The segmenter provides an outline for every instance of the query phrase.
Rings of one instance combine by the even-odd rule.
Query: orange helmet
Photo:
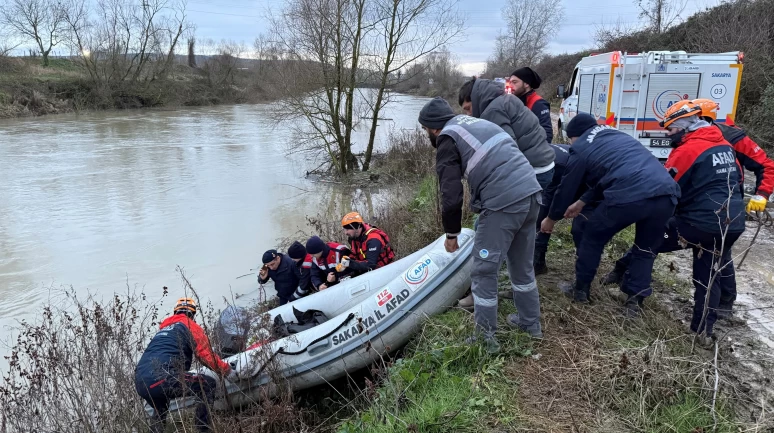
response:
[[[342,218],[341,223],[342,227],[345,227],[353,223],[365,224],[364,223],[364,221],[361,215],[357,212],[351,212],[347,214]]]
[[[700,107],[701,111],[700,117],[707,117],[713,120],[717,120],[717,114],[715,111],[719,109],[719,104],[713,100],[707,99],[696,99],[692,101],[692,102]]]
[[[178,299],[174,308],[174,313],[176,314],[181,312],[190,313],[191,316],[195,315],[197,311],[197,306],[195,300],[191,298],[182,298]]]
[[[692,101],[688,100],[682,100],[669,107],[666,112],[663,120],[659,123],[661,127],[668,128],[675,120],[696,115],[701,115],[702,110],[701,107]]]

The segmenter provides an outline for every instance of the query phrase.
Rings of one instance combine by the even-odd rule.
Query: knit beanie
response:
[[[542,82],[542,80],[537,73],[528,67],[525,67],[515,70],[511,75],[517,77],[527,84],[533,89],[538,89]]]
[[[307,251],[305,247],[299,241],[294,241],[288,249],[287,251],[288,255],[291,259],[303,259],[307,256]]]
[[[308,254],[315,254],[320,253],[324,250],[325,246],[324,241],[317,236],[313,236],[306,242],[306,250]]]
[[[586,131],[594,127],[599,126],[595,118],[589,114],[585,113],[579,113],[572,118],[566,127],[566,132],[567,136],[571,138],[578,137],[582,136]]]
[[[421,110],[419,114],[419,123],[424,126],[431,129],[443,129],[443,128],[449,120],[455,117],[455,115],[451,107],[446,100],[440,97],[436,97],[428,102]]]

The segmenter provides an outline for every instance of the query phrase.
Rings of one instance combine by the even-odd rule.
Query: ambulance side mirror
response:
[[[557,86],[557,92],[556,96],[559,98],[566,98],[565,91],[565,85],[562,84]]]

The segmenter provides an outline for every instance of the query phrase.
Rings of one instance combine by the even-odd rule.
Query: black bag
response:
[[[273,333],[275,338],[283,338],[293,334],[299,333],[312,328],[325,322],[328,320],[327,316],[321,311],[312,309],[302,312],[293,307],[293,312],[297,322],[293,322],[285,323],[281,316],[276,316],[274,319]]]

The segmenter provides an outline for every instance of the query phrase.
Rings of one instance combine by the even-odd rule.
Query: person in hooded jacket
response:
[[[194,356],[208,368],[231,381],[238,380],[236,372],[225,362],[215,354],[204,331],[194,320],[197,309],[196,302],[190,298],[179,298],[173,310],[173,315],[163,320],[159,326],[159,332],[153,337],[143,353],[135,369],[135,385],[137,393],[155,410],[149,427],[152,433],[163,433],[170,400],[192,394],[199,400],[195,410],[195,428],[201,432],[211,432],[211,422],[209,408],[213,403],[216,380],[208,376],[189,373]]]
[[[541,126],[537,117],[514,95],[506,93],[504,85],[490,80],[474,78],[462,85],[459,94],[459,103],[465,113],[473,117],[485,119],[501,127],[515,142],[521,152],[533,168],[540,186],[544,191],[553,178],[555,153],[546,139],[546,132]]]
[[[551,144],[553,137],[553,126],[550,113],[550,104],[538,94],[534,91],[540,87],[542,80],[538,74],[529,67],[524,67],[514,71],[510,76],[508,84],[513,94],[519,98],[525,106],[533,112],[539,120],[540,125],[546,132],[547,141]]]
[[[514,95],[506,93],[504,84],[485,79],[478,79],[474,78],[462,85],[459,94],[458,101],[464,112],[473,117],[487,120],[501,127],[515,142],[517,146],[532,167],[541,189],[545,190],[552,180],[555,169],[555,153],[546,139],[546,134],[541,126],[537,117]],[[470,310],[474,305],[472,294],[460,300],[458,306]],[[478,229],[478,216],[473,226]],[[538,259],[533,256],[533,263]],[[541,203],[545,201],[541,197]]]
[[[601,200],[585,227],[577,254],[574,284],[561,284],[560,289],[577,302],[588,302],[591,284],[598,268],[604,247],[616,233],[635,223],[635,243],[638,247],[633,253],[630,269],[631,273],[626,310],[627,314],[639,314],[644,298],[650,294],[651,275],[655,254],[663,237],[666,223],[672,215],[680,193],[679,187],[648,150],[632,137],[609,126],[599,125],[594,117],[585,113],[579,113],[567,124],[567,134],[572,142],[567,167],[548,214],[541,224],[541,231],[551,234],[556,220],[578,217],[588,202]],[[586,183],[590,189],[578,200],[573,203],[579,188]]]
[[[694,307],[690,325],[690,329],[699,335],[699,343],[706,348],[713,344],[713,329],[719,309],[730,311],[732,305],[721,305],[721,293],[736,293],[735,275],[730,251],[745,229],[742,184],[742,170],[735,156],[733,146],[725,140],[720,130],[699,118],[701,107],[691,101],[680,101],[667,110],[662,126],[669,130],[673,149],[665,165],[683,191],[673,218],[668,223],[664,242],[659,249],[659,253],[668,252],[689,248],[693,250]],[[624,276],[619,280],[622,288],[628,283],[627,278],[630,272],[633,248],[617,262],[614,272]],[[705,304],[708,286],[710,291],[709,304]]]
[[[461,223],[464,194],[462,179],[466,178],[470,188],[471,210],[480,213],[480,222],[473,241],[473,267],[471,272],[472,294],[475,304],[475,320],[477,334],[468,339],[469,344],[483,337],[488,352],[500,351],[494,334],[497,328],[498,275],[501,264],[506,261],[511,281],[512,299],[519,313],[509,315],[507,319],[509,326],[525,331],[535,338],[543,338],[540,320],[540,300],[532,262],[535,238],[535,223],[539,209],[540,186],[536,180],[534,171],[512,138],[499,127],[491,122],[465,115],[456,116],[444,98],[434,98],[421,109],[418,119],[436,151],[436,167],[441,191],[442,221],[446,236],[445,249],[452,254],[459,248],[458,239],[462,228]]]

